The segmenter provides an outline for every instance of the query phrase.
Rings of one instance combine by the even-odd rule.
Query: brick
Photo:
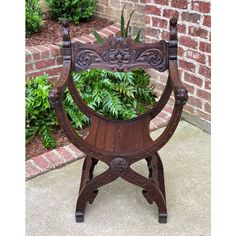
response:
[[[206,100],[209,101],[211,100],[211,94],[208,92],[207,91],[198,89],[197,92],[197,96]]]
[[[103,5],[108,6],[109,5],[108,2],[109,4],[108,0],[100,0],[99,3]]]
[[[44,69],[45,73],[49,75],[50,76],[57,76],[55,75],[59,76],[62,72],[63,67],[56,67],[52,68],[46,69],[45,70]]]
[[[26,64],[25,68],[26,72],[29,72],[34,71],[33,66],[33,64]]]
[[[33,58],[30,51],[25,50],[25,61],[26,63],[32,61]]]
[[[40,169],[37,168],[33,165],[31,160],[27,160],[25,163],[25,170],[27,174],[31,177],[36,176],[40,174]]]
[[[54,167],[51,163],[44,159],[43,155],[38,155],[40,156],[33,157],[32,160],[36,166],[37,166],[44,171],[54,169]]]
[[[26,76],[28,78],[34,78],[38,76],[42,75],[45,73],[43,71],[39,71],[37,72],[32,72],[28,73],[27,71]]]
[[[192,2],[192,10],[203,13],[210,13],[210,2],[194,1],[196,2]]]
[[[204,66],[200,66],[198,72],[200,74],[207,78],[210,78],[211,76],[211,69],[208,67]]]
[[[210,121],[211,121],[211,116],[210,115],[203,112],[199,110],[196,110],[196,115],[205,120]]]
[[[57,149],[57,152],[63,157],[68,161],[66,162],[70,162],[74,160],[75,160],[75,159],[72,154],[63,147],[61,147]]]
[[[89,34],[90,35],[85,35],[82,37],[93,43],[94,42],[96,41],[95,37]]]
[[[196,87],[192,87],[194,86],[188,84],[183,81],[184,82],[182,82],[186,89],[188,90],[189,94],[194,94],[195,88]]]
[[[185,21],[195,23],[199,23],[200,21],[201,15],[196,13],[183,12],[181,15],[182,22],[183,21]]]
[[[202,64],[205,64],[206,60],[206,58],[204,54],[191,50],[187,50],[187,58],[189,58],[198,62]]]
[[[211,56],[209,54],[208,59],[208,65],[211,66]]]
[[[83,153],[72,144],[71,144],[67,146],[67,151],[68,149],[71,150],[74,154],[75,156],[76,154],[76,158],[79,158],[83,156],[85,154]]]
[[[182,24],[178,24],[177,27],[178,33],[181,33],[186,34],[186,29],[187,29],[186,25]]]
[[[116,35],[118,33],[120,33],[120,29],[119,29],[116,27],[112,25],[113,26],[111,26],[104,28],[112,32]]]
[[[195,65],[193,63],[183,60],[179,60],[179,67],[183,69],[191,72],[195,72]]]
[[[49,82],[51,82],[53,84],[57,83],[55,82],[61,77],[57,76],[49,76],[48,78]]]
[[[152,6],[147,6],[145,9],[145,14],[157,15],[160,16],[161,15],[161,11],[158,7]]]
[[[103,38],[108,38],[112,36],[113,38],[114,34],[114,33],[106,29],[101,29],[103,30],[98,31],[99,35]]]
[[[36,70],[37,69],[39,69],[46,68],[51,66],[55,66],[55,59],[50,59],[46,60],[42,60],[35,63]]]
[[[201,87],[203,83],[202,79],[199,78],[192,74],[185,72],[184,75],[184,79],[185,81],[193,84],[199,86],[197,87]]]
[[[181,45],[191,48],[196,49],[198,44],[196,41],[191,38],[187,36],[181,36],[179,40],[180,45]]]
[[[158,35],[158,31],[155,29],[148,27],[146,27],[145,34],[153,37],[157,37]]]
[[[190,26],[189,29],[189,35],[203,38],[207,39],[208,37],[208,31],[199,27]]]
[[[150,25],[151,21],[151,17],[150,16],[146,16],[145,19],[145,25]]]
[[[152,26],[154,27],[161,28],[165,28],[166,29],[168,25],[168,21],[167,20],[155,17],[152,17]]]
[[[40,50],[42,60],[43,59],[45,59],[50,57],[50,50],[42,45],[39,45],[34,47],[37,48],[39,50]]]
[[[196,112],[195,111],[194,107],[192,107],[192,106],[188,104],[188,101],[186,105],[185,103],[184,110],[185,111],[186,111],[191,114],[194,115],[195,115]]]
[[[58,46],[48,44],[44,45],[44,46],[49,49],[52,57],[62,55],[62,52],[60,47]]]
[[[155,5],[156,4],[163,5],[168,5],[168,0],[154,0]]]
[[[188,1],[186,0],[172,0],[171,3],[171,7],[173,7],[183,9],[187,9],[188,5]]]
[[[205,89],[210,90],[211,90],[211,80],[210,79],[206,79],[205,82]]]
[[[173,17],[178,18],[179,16],[179,12],[175,10],[171,9],[164,9],[163,12],[163,17],[169,18]]]
[[[188,100],[188,104],[193,105],[191,106],[197,107],[201,109],[202,109],[202,100],[198,98],[191,96],[189,96]]]
[[[210,53],[211,51],[211,44],[203,42],[200,42],[199,46],[199,50],[203,51],[201,52],[206,52]]]
[[[58,167],[64,165],[66,161],[67,160],[62,157],[60,157],[60,155],[54,150],[55,151],[51,151],[44,154],[44,157],[51,162],[54,166]]]
[[[204,111],[209,112],[207,113],[211,113],[211,104],[210,104],[206,102],[204,105]]]
[[[211,16],[204,16],[203,23],[204,26],[211,27]]]
[[[178,55],[179,57],[183,57],[184,56],[184,52],[185,52],[183,48],[179,47],[178,48]]]
[[[60,66],[61,65],[63,64],[63,57],[61,56],[59,57],[57,57],[56,60],[56,64]]]
[[[81,36],[77,39],[80,39],[84,41],[86,43],[91,43],[91,42],[88,38],[84,36]]]
[[[169,32],[167,31],[163,31],[161,34],[161,35],[160,39],[167,40],[165,41],[169,40]]]
[[[33,58],[33,60],[35,60],[36,61],[41,59],[41,57],[40,52],[33,47],[27,47],[27,51],[28,49],[30,51]]]

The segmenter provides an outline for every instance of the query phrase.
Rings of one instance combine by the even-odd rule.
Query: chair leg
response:
[[[165,186],[164,175],[164,171],[163,164],[160,157],[158,153],[156,153],[156,155],[158,163],[158,177],[159,187],[166,201]]]
[[[75,218],[76,216],[76,222],[82,222],[84,221],[84,217],[86,206],[87,201],[91,204],[97,195],[98,191],[97,189],[102,186],[111,182],[120,177],[116,175],[109,169],[92,179],[89,178],[89,181],[83,182],[83,185],[81,185],[79,195],[77,200]],[[92,163],[87,169],[88,165],[85,159],[84,165],[87,166],[85,169],[83,167],[83,172],[86,172],[83,176],[89,176],[91,175],[90,171],[92,166]]]
[[[167,219],[167,215],[166,202],[162,192],[161,191],[157,185],[153,180],[145,178],[145,177],[137,173],[130,168],[129,168],[126,173],[124,173],[121,177],[127,181],[136,185],[139,186],[144,189],[143,194],[144,196],[150,204],[152,204],[154,200],[157,206],[158,206],[159,212],[159,222],[162,223],[166,223]]]

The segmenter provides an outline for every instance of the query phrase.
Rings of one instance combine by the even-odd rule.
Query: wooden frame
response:
[[[97,44],[93,45],[76,42],[72,44],[70,39],[68,22],[64,22],[63,27],[63,54],[64,62],[62,75],[49,94],[49,99],[56,112],[56,115],[63,130],[68,138],[73,144],[87,155],[84,161],[82,173],[80,189],[76,207],[76,222],[84,222],[84,215],[87,202],[92,203],[97,195],[99,188],[115,180],[119,177],[142,188],[144,196],[150,204],[155,202],[159,209],[159,222],[164,224],[167,220],[167,214],[164,179],[163,165],[158,152],[171,138],[179,122],[184,104],[187,102],[188,94],[180,80],[177,63],[177,19],[173,18],[170,21],[170,39],[168,42],[163,40],[159,42],[151,44],[137,44],[130,38],[126,38],[116,37],[108,40],[103,44]],[[91,68],[101,68],[116,71],[128,71],[137,67],[147,68],[151,68],[161,71],[169,70],[169,75],[167,83],[162,95],[157,103],[150,111],[138,117],[124,121],[110,119],[99,114],[88,107],[79,94],[72,79],[70,72],[74,70],[79,72]],[[79,137],[74,129],[71,125],[63,106],[63,94],[66,88],[68,88],[75,102],[81,111],[85,113],[91,120],[91,126],[89,134],[85,140]],[[150,138],[149,129],[150,120],[160,113],[170,98],[173,90],[175,98],[175,103],[171,118],[167,126],[158,139],[154,141]],[[133,170],[130,166],[141,159],[146,159],[149,171],[149,178],[144,177]],[[98,161],[104,162],[109,168],[103,173],[93,178],[93,171]]]

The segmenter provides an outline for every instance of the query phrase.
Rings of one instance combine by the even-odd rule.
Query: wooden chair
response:
[[[154,201],[159,209],[159,223],[166,223],[167,219],[167,214],[163,167],[158,151],[169,141],[175,130],[180,120],[183,107],[188,98],[187,92],[180,80],[177,63],[177,19],[173,18],[170,21],[170,37],[169,41],[162,40],[156,43],[146,44],[136,43],[130,38],[115,37],[107,40],[104,44],[82,44],[79,42],[71,43],[69,34],[68,23],[64,21],[63,28],[63,49],[64,67],[62,75],[49,94],[49,99],[56,112],[56,115],[64,132],[70,141],[79,149],[86,154],[83,165],[81,181],[75,216],[77,222],[83,222],[87,201],[91,204],[94,200],[98,193],[98,188],[115,180],[119,177],[142,188],[142,192],[144,196],[150,204]],[[90,68],[99,68],[122,72],[137,68],[151,68],[163,72],[169,69],[169,75],[166,86],[160,99],[152,109],[144,114],[129,120],[114,120],[103,116],[88,107],[79,94],[72,79],[70,72],[74,70],[80,72]],[[63,94],[66,88],[68,88],[75,102],[81,111],[87,115],[91,121],[91,125],[88,136],[84,139],[80,137],[72,126],[63,107]],[[149,128],[149,124],[152,119],[160,113],[170,98],[172,91],[174,92],[175,102],[171,118],[163,133],[154,142],[150,137]],[[149,179],[134,171],[130,166],[134,163],[145,158],[148,164],[149,174]],[[99,160],[110,166],[105,172],[93,178],[93,170]]]

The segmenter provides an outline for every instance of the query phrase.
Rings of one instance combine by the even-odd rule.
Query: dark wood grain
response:
[[[116,37],[108,40],[103,44],[95,44],[95,45],[76,43],[72,44],[70,39],[68,22],[63,22],[63,46],[64,68],[62,77],[54,86],[49,95],[49,99],[55,110],[57,118],[63,130],[68,138],[73,144],[87,155],[84,161],[81,179],[81,183],[76,208],[76,222],[83,222],[87,202],[92,203],[98,193],[98,188],[115,180],[119,177],[142,188],[144,196],[150,204],[155,202],[159,210],[159,223],[166,223],[167,219],[167,212],[165,190],[163,165],[158,152],[171,138],[179,123],[184,105],[188,99],[188,94],[181,81],[179,75],[177,60],[177,48],[178,44],[177,35],[177,19],[170,19],[170,41],[162,41],[152,44],[137,44],[130,38],[126,38]],[[118,120],[107,118],[88,107],[78,92],[70,73],[72,69],[79,72],[91,68],[101,68],[116,71],[128,71],[138,67],[155,69],[161,72],[167,70],[169,71],[169,76],[163,93],[156,105],[149,111],[144,114],[129,120]],[[67,87],[78,107],[84,114],[90,118],[91,124],[89,131],[89,135],[84,139],[80,137],[72,126],[63,107],[63,93]],[[173,91],[175,98],[174,108],[169,122],[161,135],[154,141],[150,138],[149,127],[150,121],[161,112],[167,103]],[[136,162],[145,158],[148,164],[149,174],[148,178],[145,177],[132,170],[131,165]],[[98,176],[93,177],[93,171],[99,160],[103,162],[109,167],[106,171]]]

